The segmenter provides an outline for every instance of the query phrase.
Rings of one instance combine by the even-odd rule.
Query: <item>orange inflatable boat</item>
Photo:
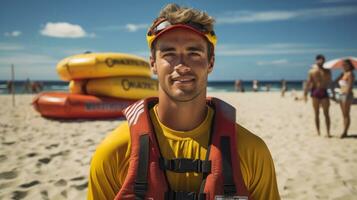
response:
[[[76,94],[72,94],[60,92],[43,92],[38,95],[34,98],[32,103],[34,107],[41,115],[45,117],[56,118],[71,119],[86,118],[112,118],[119,117],[123,116],[122,110],[134,102],[135,101],[116,98],[102,97],[88,95]]]

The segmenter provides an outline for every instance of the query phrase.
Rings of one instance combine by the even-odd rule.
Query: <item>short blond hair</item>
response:
[[[213,31],[215,20],[213,17],[209,16],[206,12],[195,9],[194,8],[182,7],[176,4],[168,4],[161,10],[158,19],[163,18],[167,20],[172,24],[176,24],[183,23],[192,22],[200,24],[208,31]]]

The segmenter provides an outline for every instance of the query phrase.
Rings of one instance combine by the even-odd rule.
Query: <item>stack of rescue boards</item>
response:
[[[136,100],[152,96],[157,96],[158,86],[157,80],[151,79],[151,72],[149,63],[142,58],[132,55],[120,53],[89,53],[72,56],[64,59],[57,64],[57,71],[61,79],[65,81],[69,81],[69,93],[51,92],[42,93],[34,98],[33,103],[35,108],[42,116],[56,118],[104,118],[121,117],[125,108]]]

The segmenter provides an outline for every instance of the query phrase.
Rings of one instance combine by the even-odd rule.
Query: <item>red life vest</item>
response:
[[[149,111],[158,102],[158,98],[149,98],[135,103],[128,107],[124,112],[130,126],[131,144],[131,152],[128,172],[125,181],[115,198],[116,200],[127,199],[149,199],[160,200],[169,199],[177,200],[181,199],[190,200],[221,200],[228,199],[241,200],[251,198],[243,180],[240,165],[240,160],[238,155],[236,146],[235,111],[234,107],[216,98],[211,98],[207,99],[207,104],[212,107],[215,111],[209,146],[207,150],[206,160],[177,159],[169,160],[165,160],[161,155],[156,136],[151,121]],[[165,170],[171,170],[175,172],[194,172],[203,173],[203,179],[199,193],[194,192],[172,191],[169,185],[165,174]]]

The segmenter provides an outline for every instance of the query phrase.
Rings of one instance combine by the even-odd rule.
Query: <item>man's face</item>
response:
[[[157,40],[155,45],[155,59],[151,58],[152,70],[158,76],[160,95],[166,95],[170,98],[176,101],[184,102],[192,100],[201,95],[206,95],[207,78],[209,73],[212,71],[213,67],[214,58],[209,60],[207,56],[208,48],[206,40],[201,36],[187,29],[178,28],[169,31],[160,36]]]
[[[316,59],[316,64],[321,67],[322,67],[325,61],[325,59],[323,58],[318,58],[320,59]]]

